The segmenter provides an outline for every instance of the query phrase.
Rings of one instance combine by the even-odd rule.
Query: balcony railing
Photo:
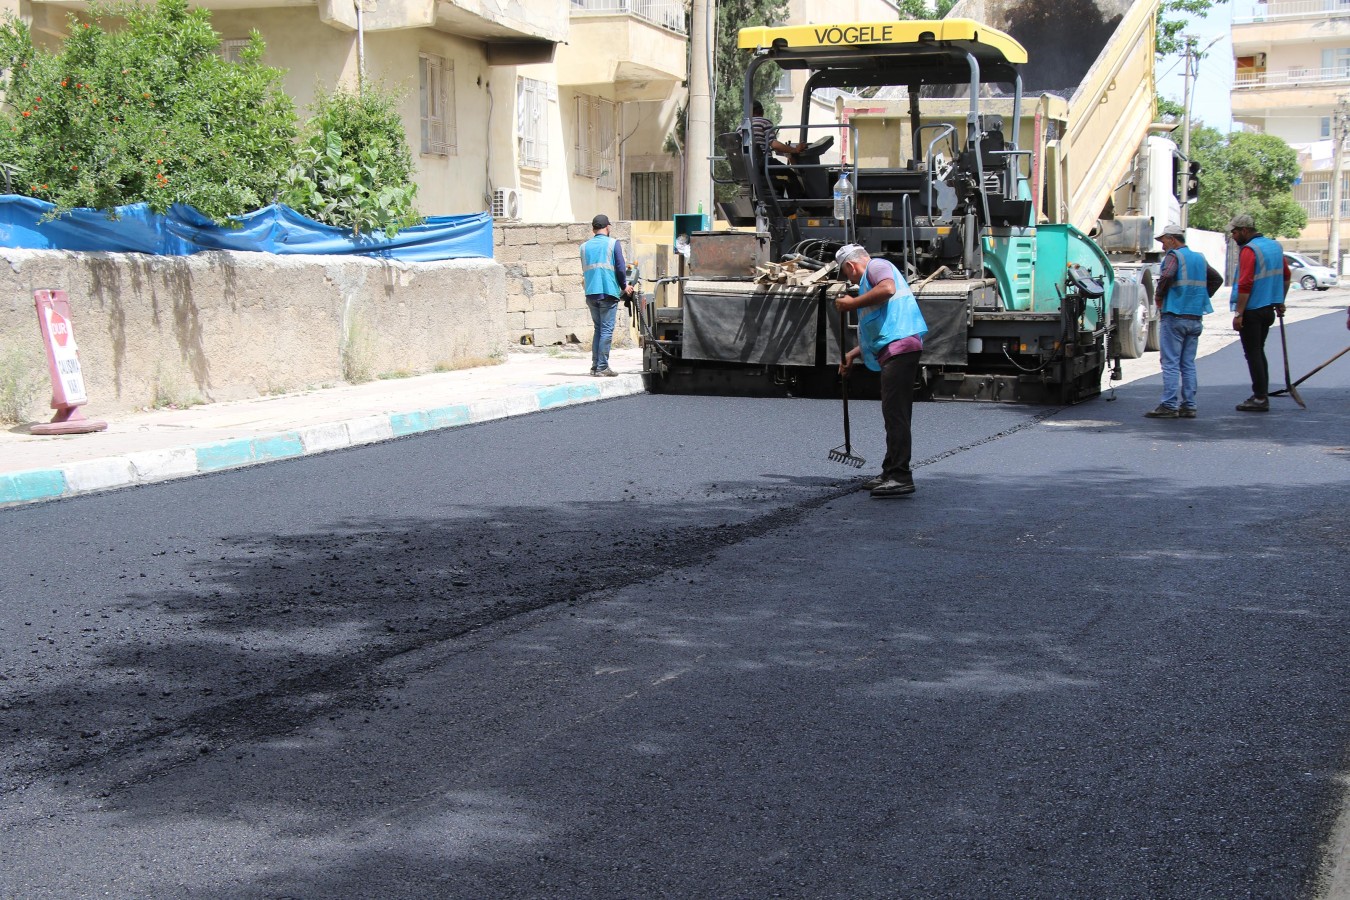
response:
[[[1275,21],[1286,19],[1350,16],[1350,3],[1345,0],[1272,0],[1262,4],[1264,10],[1256,10],[1249,16],[1234,17],[1233,25]]]
[[[1283,87],[1324,83],[1350,82],[1350,67],[1344,66],[1326,68],[1312,67],[1292,67],[1279,72],[1239,71],[1235,74],[1234,89],[1250,88]]]
[[[682,35],[687,34],[685,18],[685,6],[683,0],[571,0],[571,12],[574,16],[591,14],[600,15],[628,14],[654,25]]]
[[[1293,193],[1295,201],[1305,209],[1310,220],[1329,220],[1332,207],[1330,175],[1324,175],[1320,178],[1314,178],[1294,186]],[[1350,219],[1350,178],[1343,177],[1342,184],[1341,215],[1342,219]]]

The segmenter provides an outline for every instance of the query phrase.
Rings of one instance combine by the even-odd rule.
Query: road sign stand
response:
[[[107,429],[106,421],[87,419],[78,408],[88,400],[70,320],[70,311],[67,293],[62,290],[38,290],[34,292],[35,305],[48,361],[52,388],[51,406],[57,411],[50,422],[36,424],[30,427],[30,433],[41,435],[62,435],[99,432]]]

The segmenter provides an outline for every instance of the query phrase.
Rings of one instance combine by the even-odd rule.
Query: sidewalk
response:
[[[600,379],[589,376],[589,352],[560,348],[508,354],[501,365],[179,409],[150,410],[109,420],[106,432],[68,436],[34,436],[23,425],[0,430],[0,507],[188,476],[381,441],[415,433],[480,422],[642,392],[640,349],[614,350],[612,364],[620,377]],[[1291,323],[1345,309],[1349,290],[1309,291],[1291,290],[1286,319]],[[1215,312],[1206,318],[1199,354],[1213,353],[1236,340],[1223,290]],[[1103,381],[1103,390],[1159,373],[1158,354],[1148,352],[1142,359],[1124,361],[1122,382]],[[1279,357],[1278,337],[1273,334],[1267,348],[1272,361]],[[1296,377],[1321,360],[1298,360]],[[86,408],[86,415],[100,419],[98,408]]]
[[[110,418],[105,432],[65,436],[35,436],[23,425],[0,430],[0,507],[194,475],[365,444],[436,429],[465,425],[642,392],[640,349],[614,350],[610,361],[619,378],[590,377],[590,351],[560,349],[508,354],[500,365],[179,409],[158,409]],[[102,418],[97,408],[85,408],[89,418]]]

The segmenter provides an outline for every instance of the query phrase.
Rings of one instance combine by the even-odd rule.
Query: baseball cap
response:
[[[1156,238],[1160,240],[1164,236],[1171,236],[1185,240],[1186,233],[1186,229],[1180,225],[1172,224],[1164,227],[1161,232]]]
[[[848,259],[858,253],[866,252],[864,247],[855,243],[843,245],[836,253],[835,261],[838,266],[842,266]]]
[[[593,218],[592,223],[593,229],[605,228],[610,226],[610,221],[605,214],[598,214]]]
[[[1238,228],[1255,228],[1253,216],[1247,214],[1241,214],[1232,218],[1228,224],[1226,230],[1231,231]]]

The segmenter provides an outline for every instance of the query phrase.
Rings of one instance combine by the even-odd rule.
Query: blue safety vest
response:
[[[614,266],[614,250],[617,240],[604,234],[597,234],[581,245],[581,260],[583,272],[585,294],[590,295],[603,295],[617,298],[621,293]]]
[[[861,357],[867,368],[874,371],[880,371],[879,355],[889,344],[907,337],[916,336],[921,338],[927,333],[928,329],[911,288],[893,264],[886,260],[882,260],[889,268],[897,291],[886,303],[860,310],[859,327],[859,341],[862,352]],[[866,294],[873,286],[864,270],[859,286],[860,294]]]
[[[1183,246],[1169,252],[1177,260],[1177,271],[1168,289],[1162,312],[1180,315],[1203,315],[1213,311],[1208,294],[1207,279],[1207,262],[1200,253]]]
[[[1251,310],[1284,303],[1284,283],[1283,276],[1284,260],[1282,247],[1274,240],[1261,236],[1256,236],[1245,246],[1253,249],[1255,256],[1255,276],[1246,309]],[[1229,309],[1236,311],[1238,288],[1236,274],[1234,275]],[[1239,249],[1239,260],[1242,253]]]

